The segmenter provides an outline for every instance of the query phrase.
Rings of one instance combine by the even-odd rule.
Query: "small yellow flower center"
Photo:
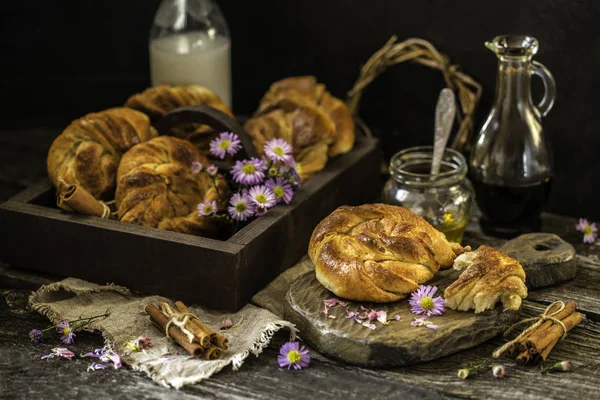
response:
[[[301,357],[300,353],[294,349],[287,354],[287,358],[290,363],[296,363],[300,361]]]
[[[284,194],[284,191],[282,187],[280,186],[276,186],[273,188],[273,192],[276,198],[282,198]]]
[[[238,202],[235,206],[236,211],[240,213],[244,213],[247,209],[247,205],[243,202]]]
[[[66,327],[64,328],[63,329],[63,335],[65,336],[69,336],[71,330],[69,329],[71,328]]]
[[[257,202],[261,203],[265,203],[267,202],[267,198],[264,194],[260,193],[262,194],[258,194],[255,199],[256,199]]]
[[[204,212],[205,214],[209,214],[213,212],[213,206],[211,205],[206,205],[204,208]]]
[[[277,146],[273,148],[273,152],[277,155],[281,157],[282,156],[284,156],[285,152],[282,147]]]
[[[276,176],[278,172],[276,168],[273,167],[269,169],[269,172],[270,176]]]
[[[446,224],[450,224],[454,222],[454,218],[452,214],[450,213],[444,213],[442,217],[444,223]]]
[[[432,299],[430,297],[426,296],[421,299],[420,304],[422,308],[428,311],[431,311],[434,307],[434,303]]]
[[[593,234],[592,226],[588,225],[584,227],[583,231],[585,235],[589,235]]]
[[[242,172],[243,172],[248,175],[254,174],[256,170],[254,165],[251,163],[247,163],[249,164],[245,164],[242,168]]]
[[[228,140],[222,140],[219,145],[219,148],[223,150],[226,150],[230,148],[231,144],[232,143]]]

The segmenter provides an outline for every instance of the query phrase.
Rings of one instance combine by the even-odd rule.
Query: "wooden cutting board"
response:
[[[513,311],[502,311],[502,305],[479,314],[449,310],[442,316],[427,318],[439,327],[435,330],[424,327],[415,327],[410,324],[416,316],[410,312],[410,306],[407,299],[394,303],[384,304],[349,302],[347,308],[340,305],[327,309],[329,317],[324,314],[324,300],[336,297],[317,281],[314,270],[301,276],[291,284],[286,296],[285,317],[299,328],[301,338],[319,351],[332,357],[354,364],[371,367],[402,366],[438,358],[478,345],[501,333],[518,319],[518,313]],[[559,282],[573,277],[575,272],[574,249],[555,235],[543,234],[523,235],[506,243],[501,249],[509,252],[523,264],[528,280],[533,282],[535,287]],[[362,311],[361,306],[371,309],[387,311],[389,321],[387,326],[375,321],[376,329],[372,330],[346,317],[348,311]],[[427,284],[438,286],[440,296],[446,287],[456,280],[460,272],[449,270],[436,274],[435,280]],[[401,321],[393,320],[394,315],[400,315]]]

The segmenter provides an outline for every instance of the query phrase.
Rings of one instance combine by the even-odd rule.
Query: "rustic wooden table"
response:
[[[286,338],[282,333],[259,358],[248,358],[241,370],[234,372],[228,369],[201,383],[178,391],[157,385],[143,374],[127,369],[86,372],[88,361],[78,359],[70,362],[43,362],[39,356],[48,353],[55,343],[33,345],[27,338],[28,330],[47,326],[48,320],[27,307],[27,299],[30,293],[41,285],[61,278],[26,271],[0,264],[0,398],[14,399],[27,398],[61,399],[70,398],[160,398],[168,399],[233,398],[289,399],[294,398],[392,398],[415,399],[455,398],[526,399],[566,399],[576,395],[579,399],[598,399],[600,391],[600,246],[581,244],[581,233],[575,230],[576,219],[552,214],[544,214],[543,231],[555,233],[576,246],[579,264],[576,278],[564,284],[531,291],[522,308],[523,317],[540,314],[546,306],[556,300],[575,300],[580,310],[587,315],[587,320],[575,329],[552,352],[549,363],[569,359],[574,367],[571,373],[541,374],[539,367],[516,366],[508,358],[501,361],[507,368],[506,379],[494,379],[489,370],[464,381],[456,378],[456,371],[468,364],[489,361],[491,352],[504,341],[500,337],[477,347],[434,361],[408,367],[389,369],[372,369],[360,368],[323,357],[312,351],[313,360],[309,368],[301,371],[278,371],[276,360],[279,347]],[[0,132],[0,202],[45,176],[45,156],[50,143],[59,130],[35,129],[31,130]],[[80,332],[72,349],[77,354],[102,346],[101,336]],[[499,240],[482,236],[474,224],[464,239],[466,243],[476,245],[480,243],[499,244]],[[0,227],[1,236],[11,234]]]

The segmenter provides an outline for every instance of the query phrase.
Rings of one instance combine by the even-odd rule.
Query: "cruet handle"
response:
[[[532,61],[533,69],[533,73],[539,76],[544,84],[545,92],[543,98],[537,106],[538,111],[542,117],[546,116],[552,108],[555,100],[556,88],[555,81],[550,71],[542,64],[536,61]]]

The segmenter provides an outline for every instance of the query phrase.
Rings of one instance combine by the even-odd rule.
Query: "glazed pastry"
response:
[[[63,185],[79,185],[97,199],[111,199],[114,195],[117,170],[122,154],[133,146],[157,136],[157,132],[150,124],[149,118],[144,114],[128,108],[113,108],[104,111],[88,114],[74,121],[55,139],[50,148],[47,159],[47,168],[49,177],[55,187],[59,188]]]
[[[454,269],[460,270],[466,268],[459,278],[444,291],[445,304],[451,309],[465,311],[473,308],[476,314],[492,308],[500,299],[505,309],[519,310],[522,301],[527,295],[527,289],[525,285],[525,272],[518,261],[492,248],[482,245],[476,251],[465,253],[455,259]]]
[[[192,105],[206,105],[217,109],[233,116],[231,111],[215,93],[199,85],[176,86],[164,85],[160,85],[146,89],[141,93],[130,96],[126,101],[125,106],[142,112],[148,115],[153,122],[173,110],[180,107]]]
[[[195,105],[205,105],[219,110],[233,117],[231,110],[215,93],[204,87],[199,85],[186,85],[180,86],[161,85],[149,88],[141,93],[130,96],[124,106],[138,110],[148,115],[153,123],[166,114],[180,107]],[[202,150],[203,154],[209,155],[209,142],[218,134],[213,129],[206,125],[191,123],[174,127],[169,134],[192,142]]]
[[[402,207],[380,204],[369,204],[356,207],[341,206],[317,225],[310,240],[308,254],[315,266],[317,280],[339,297],[357,301],[392,302],[405,298],[422,284],[432,279],[435,273],[441,268],[449,268],[458,254],[470,250],[455,243],[449,243],[443,234],[435,229],[422,218]]]
[[[281,109],[276,109],[266,114],[251,119],[246,122],[245,128],[251,137],[255,147],[262,155],[264,144],[269,140],[280,137],[292,145],[295,160],[298,164],[298,172],[302,179],[307,179],[314,173],[324,168],[327,162],[328,145],[332,140],[335,133],[334,125],[324,112],[311,104],[288,112]]]
[[[219,209],[224,209],[227,186],[223,177],[217,177],[218,192],[207,173],[203,172],[195,174],[189,169],[195,160],[207,167],[208,163],[197,148],[187,141],[167,136],[160,136],[145,143],[135,146],[123,156],[117,175],[116,203],[118,212],[118,218],[122,221],[161,229],[206,236],[216,236],[222,226],[213,218],[199,217],[196,208],[197,204],[205,200],[217,202]]]
[[[351,150],[355,140],[355,126],[350,112],[345,103],[326,92],[324,84],[319,84],[313,76],[290,77],[273,83],[261,100],[258,110],[249,121],[245,124],[245,128],[252,138],[256,148],[261,151],[263,142],[273,138],[283,138],[293,145],[295,160],[300,164],[299,174],[306,179],[316,172],[324,168],[328,158]]]

